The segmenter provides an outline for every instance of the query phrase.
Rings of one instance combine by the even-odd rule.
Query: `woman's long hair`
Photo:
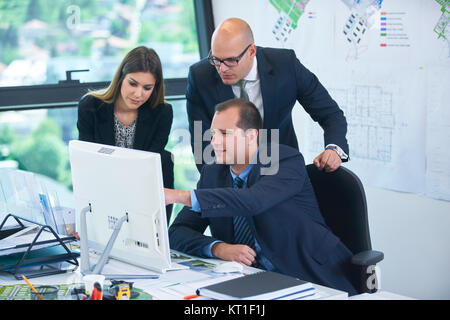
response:
[[[162,103],[164,103],[164,85],[161,62],[156,52],[152,49],[144,46],[140,46],[130,51],[122,61],[115,74],[110,84],[107,88],[90,92],[87,94],[100,99],[106,103],[115,103],[120,93],[123,80],[127,74],[138,72],[150,72],[154,77],[156,81],[154,89],[148,101],[144,103],[153,108]]]

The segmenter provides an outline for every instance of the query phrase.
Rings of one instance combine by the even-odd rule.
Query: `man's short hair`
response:
[[[242,99],[234,98],[236,99],[231,99],[216,105],[215,110],[217,112],[221,112],[233,107],[235,107],[239,109],[240,118],[236,125],[245,131],[249,129],[255,129],[259,131],[262,127],[262,119],[260,113],[256,107],[252,102]]]

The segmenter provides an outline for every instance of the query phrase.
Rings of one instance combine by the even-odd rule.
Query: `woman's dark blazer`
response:
[[[173,120],[173,112],[171,104],[163,103],[154,108],[145,104],[139,107],[135,134],[134,149],[159,153],[161,157],[164,185],[167,188],[174,188],[173,162],[171,153],[164,149],[167,143]],[[78,108],[78,117],[77,126],[79,133],[79,140],[110,145],[115,145],[114,120],[114,104],[109,104],[93,96],[87,95],[80,100]],[[167,221],[169,224],[171,213],[171,208],[167,207]]]

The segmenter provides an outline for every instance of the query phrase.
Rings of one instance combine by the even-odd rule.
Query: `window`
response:
[[[77,116],[76,103],[87,88],[96,89],[106,86],[125,54],[139,44],[154,48],[161,58],[166,86],[167,99],[174,109],[174,119],[171,136],[166,148],[175,155],[175,187],[182,189],[194,188],[199,177],[188,141],[180,142],[179,128],[187,132],[188,126],[184,100],[179,100],[184,94],[188,67],[207,54],[213,28],[211,4],[207,1],[177,0],[0,0],[0,168],[11,167],[33,172],[41,182],[49,187],[48,194],[58,194],[58,206],[73,208],[73,196],[71,192],[71,178],[67,145],[70,140],[79,137],[76,126]],[[60,80],[66,80],[66,71],[89,69],[89,72],[73,73],[73,79],[79,79],[80,83],[58,84]],[[175,206],[172,219],[182,207]]]
[[[55,84],[66,78],[65,70],[90,70],[73,75],[82,82],[91,82],[110,81],[115,70],[126,53],[138,45],[144,45],[155,49],[162,61],[165,78],[177,78],[186,77],[189,65],[199,60],[199,54],[193,0],[187,0],[46,0],[0,0],[0,86],[12,86],[46,84]]]

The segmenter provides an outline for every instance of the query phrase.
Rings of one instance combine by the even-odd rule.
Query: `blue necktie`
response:
[[[254,249],[254,237],[251,229],[249,225],[246,217],[242,216],[236,216],[233,218],[234,230],[234,244],[244,244],[249,246]],[[244,182],[240,177],[236,177],[233,184],[233,188],[244,188]]]

